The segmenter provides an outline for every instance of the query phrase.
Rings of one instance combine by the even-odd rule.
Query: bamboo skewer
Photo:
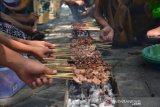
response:
[[[68,63],[68,61],[72,61],[74,60],[66,59],[60,59],[48,58],[43,58],[46,62],[53,63]]]
[[[84,28],[86,27],[82,28],[79,29],[81,30],[88,30],[93,31],[91,30],[96,31],[100,31],[100,28],[96,27],[90,27],[92,26],[88,27]]]
[[[62,59],[64,60],[46,60],[44,61],[48,64],[55,64],[53,63],[57,64],[55,63],[62,64],[68,64],[68,60],[66,59]]]
[[[64,66],[55,66],[52,64],[44,64],[45,66],[51,69],[62,71],[70,71],[70,72],[74,71],[75,68],[74,67]]]
[[[70,43],[65,43],[61,44],[53,44],[54,47],[66,47],[70,46]],[[66,44],[67,44],[67,45],[66,46]]]
[[[52,45],[59,46],[58,50],[59,49],[63,49],[65,50],[68,49],[69,50],[70,49],[70,45],[72,44],[69,43],[66,43],[62,44],[54,44]],[[109,45],[113,43],[111,42],[106,42],[96,41],[91,44],[96,45]],[[59,48],[63,46],[64,46],[63,48]],[[66,48],[64,48],[64,47],[65,47]]]
[[[91,30],[96,31],[100,31],[100,28],[96,27],[92,27],[90,26],[88,27],[81,27],[77,30],[88,30],[93,31]],[[74,28],[73,27],[73,29],[74,29]]]
[[[96,45],[98,49],[99,48],[108,48],[112,46],[113,45]]]
[[[69,60],[65,59],[60,59],[48,58],[42,58],[46,61],[50,61],[57,62],[67,62]]]
[[[58,57],[58,56],[61,56],[64,55],[64,56],[74,56],[74,54],[71,54],[70,50],[67,49],[66,50],[65,49],[63,50],[63,49],[53,49],[54,52],[56,52],[53,55]],[[99,47],[101,47],[101,48],[108,48],[108,47],[111,47],[112,45],[103,45],[104,44],[92,45],[90,46],[91,48],[95,49]],[[61,55],[61,54],[63,54]]]
[[[53,56],[58,57],[64,57],[69,56],[67,57],[74,56],[76,55],[69,53],[56,53],[54,54],[53,55]]]
[[[64,48],[60,48],[58,49],[53,49],[54,52],[69,52],[70,50],[71,49]]]
[[[74,75],[73,73],[57,73],[59,74],[51,75],[45,75],[45,77],[57,79],[63,79],[68,80],[72,80]]]
[[[48,66],[50,64],[51,65],[58,66],[62,65],[60,66],[69,66],[68,62],[47,62]]]

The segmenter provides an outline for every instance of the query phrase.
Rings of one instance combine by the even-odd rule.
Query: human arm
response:
[[[0,12],[0,17],[7,22],[11,23],[12,24],[18,28],[22,30],[28,34],[31,34],[35,32],[37,30],[32,28],[32,27],[24,25],[20,23],[11,17],[7,15],[2,12]]]
[[[52,50],[47,48],[47,47],[36,46],[28,45],[18,41],[12,39],[12,37],[11,39],[9,35],[2,32],[0,32],[0,43],[1,43],[10,48],[14,50],[19,52],[23,52],[30,53],[35,56],[38,60],[43,61],[44,56],[45,57],[49,57],[51,53],[52,55],[53,53],[53,51]]]
[[[100,0],[96,0],[95,5],[95,14],[94,15],[99,24],[104,27],[109,25],[107,21],[102,15],[104,13],[102,13]]]
[[[32,24],[36,22],[38,20],[39,16],[37,13],[32,12],[29,14],[20,14],[16,13],[12,14],[9,14],[7,15],[19,22],[25,24],[31,23]]]
[[[95,8],[95,3],[93,4],[89,7],[85,8],[85,11],[80,15],[85,16],[86,16],[93,12]]]
[[[42,41],[30,40],[26,40],[13,37],[13,39],[22,43],[33,46],[37,46],[46,47],[50,49],[54,48],[54,44],[52,44],[48,42]]]
[[[47,84],[52,82],[52,79],[50,79],[43,76],[46,74],[54,74],[57,72],[54,70],[50,70],[50,69],[45,67],[45,66],[38,62],[25,58],[19,54],[12,50],[1,44],[0,45],[0,65],[3,66],[9,67],[11,69],[16,72],[16,73],[20,78],[21,79],[28,85],[33,88],[36,88],[42,85]]]
[[[101,10],[102,5],[101,1],[102,2],[101,0],[96,0],[96,4],[95,17],[100,25],[104,28],[101,30],[100,37],[103,41],[108,42],[112,42],[114,34],[114,31],[112,27],[108,24],[107,20],[103,17],[103,13],[101,12],[104,10]],[[104,3],[103,5],[105,5]]]

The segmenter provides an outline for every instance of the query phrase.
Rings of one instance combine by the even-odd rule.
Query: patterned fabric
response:
[[[17,28],[7,23],[1,22],[0,23],[0,31],[1,31],[10,35],[17,38],[26,39],[30,39],[31,37],[27,35],[23,32]]]

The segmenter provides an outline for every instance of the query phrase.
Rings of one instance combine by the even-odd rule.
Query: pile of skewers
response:
[[[74,72],[75,75],[73,79],[77,82],[80,83],[84,82],[97,84],[98,85],[102,83],[103,84],[104,84],[108,81],[111,69],[111,67],[110,65],[106,65],[103,61],[101,57],[101,55],[99,51],[97,51],[95,47],[91,46],[91,43],[94,42],[92,39],[80,39],[73,45],[71,50],[73,54],[75,54],[76,55],[70,58],[73,60],[74,60],[74,64],[77,69]]]
[[[85,21],[78,22],[74,22],[72,25],[72,29],[75,30],[90,30],[99,31],[100,29],[98,25],[97,27],[97,25],[94,21],[90,20],[83,20]]]
[[[71,26],[72,30],[73,29],[72,33],[72,37],[77,39],[77,38],[85,36],[86,37],[90,37],[90,32],[88,31],[100,31],[100,27],[97,25],[95,20],[89,20],[91,19],[87,20],[83,20],[79,22],[74,22]]]
[[[55,69],[61,71],[61,72],[56,75],[46,75],[51,78],[55,78],[64,79],[73,80],[79,83],[85,83],[83,82],[98,84],[96,85],[105,84],[109,79],[110,75],[111,67],[109,64],[105,64],[102,59],[100,52],[97,50],[95,45],[93,45],[94,41],[93,39],[89,38],[81,39],[79,39],[70,44],[65,44],[66,48],[67,46],[69,47],[61,50],[56,50],[59,54],[56,55],[56,57],[62,58],[64,59],[57,59],[57,60],[50,58],[46,59],[47,63],[48,64],[44,64],[50,68]],[[63,46],[59,44],[57,47],[65,46],[63,44]],[[56,64],[57,62],[57,66]]]

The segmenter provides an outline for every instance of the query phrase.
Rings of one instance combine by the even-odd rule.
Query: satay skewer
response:
[[[97,48],[109,48],[113,46],[111,45],[107,45],[99,44],[101,45],[96,45]]]
[[[66,71],[70,72],[74,71],[75,67],[65,66],[55,66],[52,64],[44,64],[45,66],[51,69],[62,71]]]
[[[56,49],[51,49],[55,52],[70,52],[70,48],[58,48]]]
[[[53,54],[53,56],[58,57],[65,57],[76,56],[74,54],[68,53],[57,53]],[[51,56],[52,56],[52,55],[51,54]]]
[[[51,75],[45,75],[43,76],[49,78],[60,79],[69,80],[73,80],[73,78],[74,74],[72,73],[57,73],[59,74]]]
[[[46,62],[48,63],[44,63],[46,64],[58,66],[69,66],[68,62]]]
[[[67,63],[71,61],[75,61],[74,60],[68,59],[59,59],[55,58],[57,59],[53,58],[42,58],[47,62],[52,63],[56,62],[54,63]]]
[[[62,59],[64,60],[45,60],[46,64],[55,64],[53,63],[58,64],[64,64],[62,65],[67,64],[68,64],[68,63],[67,59]]]
[[[58,46],[55,48],[55,50],[57,49],[64,50],[62,49],[66,50],[68,49],[69,51],[70,49],[70,47],[71,43],[66,43],[62,44],[52,44]],[[99,45],[97,46],[106,45],[112,45],[112,42],[106,42],[96,41],[90,44],[93,45]],[[54,49],[53,49],[53,50],[54,50]]]
[[[42,58],[46,61],[53,62],[67,62],[69,60],[67,59],[57,59],[53,58],[49,57],[51,58]]]
[[[57,48],[58,47],[70,47],[70,43],[64,43],[60,44],[53,44],[52,43],[53,47]]]
[[[45,75],[46,77],[53,78],[67,78],[65,79],[69,78],[72,79],[74,75],[73,73],[57,73],[59,74],[51,75]]]
[[[100,28],[96,27],[83,27],[85,28],[81,27],[80,28],[79,30],[83,30],[96,31],[100,31]]]

